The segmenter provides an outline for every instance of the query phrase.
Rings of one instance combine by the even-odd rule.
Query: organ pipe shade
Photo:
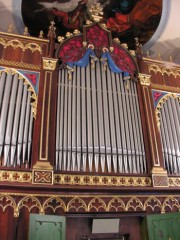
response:
[[[93,68],[90,64],[85,67],[75,67],[72,76],[72,81],[68,80],[68,76],[66,70],[59,70],[57,106],[56,141],[56,151],[55,170],[65,171],[113,173],[147,173],[145,152],[137,93],[136,82],[132,80],[128,80],[128,89],[127,84],[123,79],[123,73],[112,73],[109,68],[105,72],[102,62],[97,60]]]
[[[162,147],[163,150],[164,164],[165,169],[167,170],[169,174],[179,174],[180,172],[180,113],[179,98],[169,97],[167,99],[161,107],[160,114],[160,131]]]
[[[28,87],[27,83],[25,83],[24,79],[20,78],[19,77],[18,73],[12,74],[12,72],[7,72],[3,71],[1,75],[0,80],[0,153],[1,165],[8,167],[24,166],[24,164],[30,165],[31,147],[32,143],[33,119],[33,111],[31,103],[31,92]]]

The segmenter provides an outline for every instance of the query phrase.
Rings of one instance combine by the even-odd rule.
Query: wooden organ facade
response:
[[[141,223],[144,216],[153,213],[178,212],[180,208],[179,195],[180,179],[180,67],[174,63],[151,59],[142,55],[141,46],[137,44],[137,51],[129,51],[126,46],[111,37],[111,33],[97,23],[84,26],[83,33],[68,34],[66,39],[58,37],[59,43],[55,42],[55,29],[52,23],[50,27],[47,39],[9,33],[0,33],[0,184],[1,188],[0,197],[0,225],[1,239],[28,239],[29,221],[30,213],[66,216],[66,239],[93,238],[90,226],[93,218],[121,218],[121,223],[118,235],[125,239],[137,240],[141,239]],[[132,225],[127,225],[130,220]]]

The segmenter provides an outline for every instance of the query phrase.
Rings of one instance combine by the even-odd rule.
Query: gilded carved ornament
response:
[[[16,38],[15,40],[11,40],[7,42],[6,43],[4,46],[5,48],[9,46],[13,47],[14,49],[18,48],[22,48],[20,49],[24,50],[24,44],[18,40]]]
[[[150,86],[151,82],[150,77],[151,79],[151,75],[139,73],[138,76],[139,80],[141,85],[148,86]]]
[[[155,110],[156,120],[158,128],[159,131],[160,129],[160,112],[162,107],[166,100],[167,100],[171,97],[174,98],[178,98],[179,102],[180,100],[180,96],[174,93],[171,93],[167,94],[161,98],[157,105]]]
[[[42,53],[42,49],[41,46],[37,45],[39,44],[33,43],[29,43],[24,46],[24,50],[28,49],[32,51],[30,52],[40,51],[38,52]]]
[[[36,43],[33,42],[27,43],[26,44],[16,39],[11,40],[7,41],[3,40],[5,39],[0,38],[0,45],[1,43],[4,47],[5,48],[9,47],[10,45],[13,49],[20,48],[24,51],[28,49],[32,52],[37,51],[41,53],[42,53],[42,47]]]
[[[40,71],[40,65],[27,64],[22,62],[10,61],[2,59],[0,59],[0,65],[4,66],[2,65],[4,65],[12,67],[24,68],[32,70]]]
[[[45,58],[44,56],[43,61],[43,69],[46,70],[54,71],[56,68],[57,59],[49,58]]]
[[[159,72],[160,73],[163,75],[166,74],[169,76],[172,75],[176,78],[178,76],[180,76],[180,70],[179,68],[171,67],[161,67],[155,64],[152,64],[148,66],[148,70],[150,74],[151,70],[152,72],[157,73]]]
[[[36,118],[37,110],[37,96],[35,91],[30,82],[20,73],[15,69],[11,68],[8,68],[0,70],[0,76],[2,72],[6,72],[7,74],[11,74],[13,75],[18,74],[18,78],[19,80],[23,80],[23,84],[28,86],[28,91],[31,92],[31,99],[32,113],[34,118]]]
[[[12,208],[14,212],[14,217],[18,217],[19,213],[22,208],[27,208],[29,212],[33,212],[34,209],[38,209],[39,214],[45,214],[48,209],[51,209],[56,214],[60,208],[64,212],[70,212],[74,211],[79,212],[110,212],[114,211],[129,212],[147,212],[151,211],[152,212],[157,211],[163,213],[171,211],[178,211],[180,208],[179,200],[179,195],[151,195],[153,196],[145,195],[141,196],[137,195],[98,195],[84,195],[80,194],[74,195],[75,194],[67,195],[61,194],[57,195],[49,194],[42,194],[10,193],[2,193],[0,196],[0,208],[4,211],[8,208]]]
[[[103,12],[103,10],[100,4],[100,3],[95,4],[91,5],[90,9],[89,10],[90,14],[91,12],[91,16],[95,22],[99,22],[102,18]]]

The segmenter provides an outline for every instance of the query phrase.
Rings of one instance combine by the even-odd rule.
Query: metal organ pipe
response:
[[[4,95],[2,105],[1,111],[0,126],[0,157],[2,156],[2,152],[4,144],[5,132],[5,128],[7,120],[8,112],[8,104],[10,96],[10,93],[12,81],[12,75],[10,72],[7,76],[4,92]],[[5,162],[7,162],[6,159]]]
[[[64,70],[60,70],[58,86],[57,119],[56,152],[56,170],[84,172],[133,173],[146,173],[146,163],[143,138],[141,126],[141,122],[139,110],[139,106],[136,89],[136,82],[129,80],[129,89],[126,89],[126,84],[123,79],[123,74],[112,73],[108,67],[105,72],[102,61],[96,60],[94,68],[90,65],[84,68],[75,67],[72,76],[72,80],[68,80],[67,74]]]
[[[13,118],[15,106],[14,101],[15,103],[16,92],[18,91],[16,91],[18,83],[18,75],[16,74],[13,79],[12,84],[12,90],[10,100],[9,109],[8,113],[9,112],[7,120],[6,132],[5,137],[4,155],[5,159],[4,164],[6,166],[9,161],[9,157],[10,145],[12,130]]]

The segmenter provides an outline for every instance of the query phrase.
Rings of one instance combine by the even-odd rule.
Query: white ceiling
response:
[[[163,0],[163,10],[161,20],[159,25],[155,33],[149,41],[143,47],[145,52],[146,51],[150,51],[150,55],[157,60],[159,52],[161,55],[161,59],[165,61],[169,61],[171,56],[173,61],[174,62],[180,64],[180,0]]]
[[[144,52],[149,51],[151,57],[157,59],[160,52],[161,56],[161,59],[165,61],[169,61],[171,55],[173,62],[180,64],[180,0],[163,0],[163,10],[161,20],[158,28],[155,33],[152,37],[143,47]],[[23,33],[24,25],[22,20],[21,11],[21,0],[0,0],[0,31],[7,31],[9,25],[12,24],[13,29],[15,33]]]

